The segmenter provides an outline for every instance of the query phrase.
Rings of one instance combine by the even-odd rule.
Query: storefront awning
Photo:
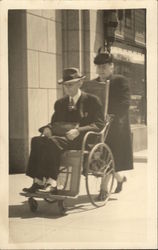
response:
[[[144,65],[145,63],[145,55],[139,52],[134,51],[130,50],[128,50],[116,47],[111,47],[111,52],[116,60],[120,60],[121,61],[135,63]]]

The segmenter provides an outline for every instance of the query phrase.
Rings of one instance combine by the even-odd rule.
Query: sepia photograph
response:
[[[157,139],[157,46],[156,42],[157,22],[156,1],[151,1],[150,7],[147,1],[117,1],[102,1],[98,3],[94,1],[87,1],[87,5],[80,1],[66,1],[38,1],[33,3],[25,1],[14,1],[2,1],[1,16],[1,27],[6,27],[1,33],[1,45],[0,49],[2,57],[1,70],[0,102],[1,127],[1,188],[2,199],[1,206],[1,222],[2,238],[0,247],[10,249],[138,249],[157,249],[157,214],[156,210],[157,198]]]

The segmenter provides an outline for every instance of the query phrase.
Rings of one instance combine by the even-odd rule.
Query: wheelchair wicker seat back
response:
[[[33,198],[41,198],[50,203],[58,202],[59,210],[61,214],[65,214],[64,199],[70,197],[75,198],[79,195],[81,178],[85,178],[86,190],[89,200],[94,206],[99,207],[105,205],[109,198],[112,191],[114,180],[114,174],[115,168],[114,159],[111,151],[107,144],[105,143],[109,128],[112,121],[112,116],[107,115],[108,101],[109,86],[109,82],[105,83],[95,83],[84,82],[82,89],[86,92],[95,94],[99,97],[103,105],[105,117],[105,125],[101,132],[94,132],[90,131],[86,133],[83,139],[81,150],[68,150],[62,153],[60,165],[59,173],[57,181],[58,193],[57,195],[52,195],[49,193],[38,191],[33,194],[26,193],[22,194],[30,199],[28,200],[31,211],[35,212],[37,209],[37,201]]]

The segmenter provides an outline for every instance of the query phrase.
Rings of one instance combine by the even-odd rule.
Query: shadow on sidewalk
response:
[[[37,199],[36,200],[38,203],[38,208],[36,212],[31,212],[27,200],[23,202],[19,205],[10,205],[9,208],[9,217],[12,218],[20,218],[24,219],[31,218],[36,218],[34,217],[40,218],[57,219],[63,217],[59,212],[57,202],[52,204],[40,199],[41,200]],[[91,204],[87,195],[82,195],[75,199],[69,198],[68,197],[65,201],[66,213],[64,216],[70,214],[88,212],[88,211],[97,209],[97,207],[96,207]],[[108,202],[117,200],[117,198],[109,198]]]

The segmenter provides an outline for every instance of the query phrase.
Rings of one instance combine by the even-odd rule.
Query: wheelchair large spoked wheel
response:
[[[86,188],[88,196],[92,204],[97,207],[104,206],[107,201],[108,200],[112,190],[114,181],[114,170],[115,168],[114,159],[111,151],[107,144],[103,143],[97,143],[92,149],[89,154],[88,161],[86,168]]]

